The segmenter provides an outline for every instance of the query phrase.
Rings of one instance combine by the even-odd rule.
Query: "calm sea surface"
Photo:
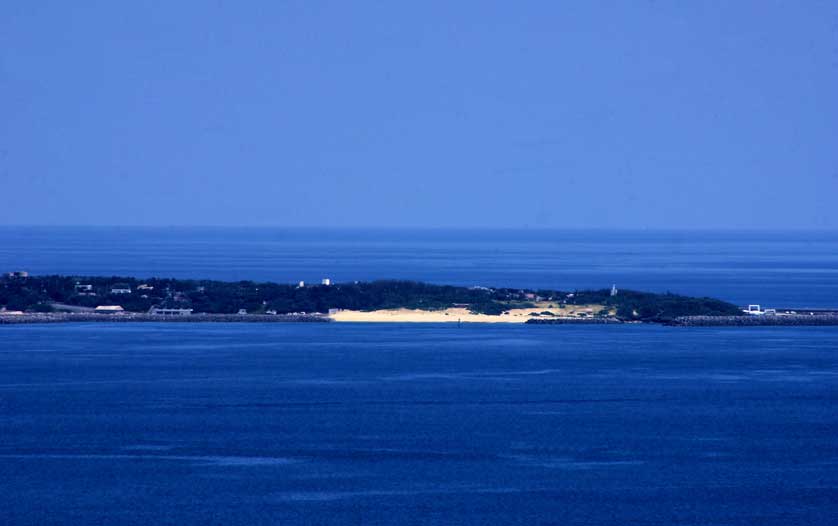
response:
[[[201,525],[321,524],[744,525],[835,524],[838,501],[838,328],[672,328],[653,326],[570,326],[281,324],[67,324],[0,327],[0,524]],[[782,306],[837,306],[838,236],[824,233],[783,234],[487,232],[162,229],[0,229],[0,268],[43,273],[113,274],[297,281],[406,278],[448,283],[570,288],[608,285],[711,295],[742,303],[755,301]]]
[[[48,273],[147,276],[193,278],[271,280],[281,282],[317,282],[324,277],[342,281],[396,278],[465,285],[557,288],[561,289],[617,287],[718,297],[739,304],[757,303],[778,307],[838,307],[838,232],[778,232],[774,233],[554,231],[536,230],[360,230],[188,228],[38,228],[0,227],[0,269],[21,269],[40,274]]]

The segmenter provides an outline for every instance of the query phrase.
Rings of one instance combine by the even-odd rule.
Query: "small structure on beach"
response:
[[[247,315],[248,313],[246,309],[242,308],[238,310],[238,315]]]
[[[119,313],[124,312],[123,307],[118,305],[102,305],[95,307],[94,311],[100,313]]]

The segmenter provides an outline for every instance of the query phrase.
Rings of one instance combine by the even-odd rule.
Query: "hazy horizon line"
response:
[[[653,226],[559,226],[526,225],[508,226],[474,225],[340,225],[242,225],[220,224],[36,224],[29,223],[10,224],[0,224],[0,228],[8,229],[21,228],[27,229],[46,228],[67,228],[90,229],[104,228],[135,229],[204,229],[301,230],[324,230],[345,231],[356,230],[379,231],[397,231],[402,230],[425,231],[441,230],[454,231],[559,231],[572,232],[595,231],[613,231],[636,232],[640,231],[659,232],[797,232],[831,232],[838,233],[838,229],[829,227],[808,227],[798,226],[776,227],[742,227],[738,226],[722,227],[717,226],[705,227],[685,227],[673,226],[669,227]]]

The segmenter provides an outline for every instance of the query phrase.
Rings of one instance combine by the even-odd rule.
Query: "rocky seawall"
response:
[[[624,323],[620,320],[615,318],[533,318],[526,321],[525,324],[540,325],[556,325],[571,324],[575,325],[584,324],[590,325],[609,324],[617,324]]]
[[[131,322],[226,322],[268,323],[287,322],[330,322],[331,320],[328,316],[321,314],[287,314],[271,315],[249,314],[245,315],[231,314],[217,314],[167,315],[155,315],[144,313],[120,313],[116,314],[88,313],[25,313],[27,314],[7,315],[0,314],[0,325],[48,323],[87,322],[103,322],[108,323]]]
[[[665,323],[669,325],[694,327],[709,326],[732,326],[741,327],[764,326],[838,326],[838,314],[819,314],[809,315],[797,314],[795,315],[771,315],[755,316],[751,315],[741,316],[691,316],[679,317]]]

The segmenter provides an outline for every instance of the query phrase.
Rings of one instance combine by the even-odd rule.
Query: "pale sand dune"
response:
[[[590,309],[596,314],[602,307],[597,305],[586,305],[563,309],[551,309],[541,306],[525,309],[510,309],[509,314],[495,315],[475,314],[471,313],[465,308],[450,308],[445,310],[433,311],[405,309],[366,311],[343,310],[330,315],[335,322],[373,322],[377,323],[388,322],[419,322],[434,323],[447,322],[454,323],[459,322],[498,323],[523,323],[532,318],[531,313],[539,313],[548,310],[560,315],[556,317],[568,317],[577,318],[576,314]]]

